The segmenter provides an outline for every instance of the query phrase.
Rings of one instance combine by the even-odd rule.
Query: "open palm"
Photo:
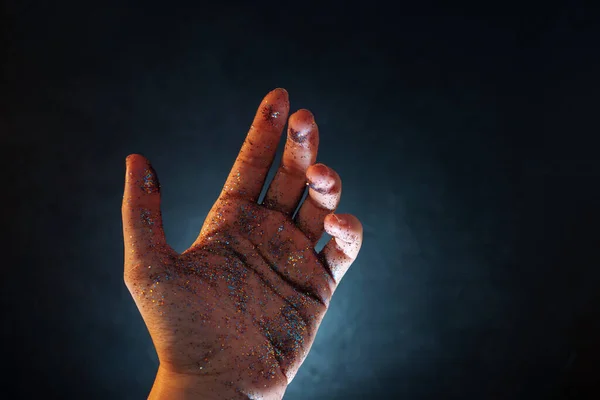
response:
[[[160,189],[156,174],[146,159],[139,154],[127,157],[126,185],[122,208],[125,244],[125,281],[146,323],[158,353],[161,369],[172,375],[190,376],[209,387],[225,386],[232,397],[236,394],[243,398],[280,398],[307,355],[336,286],[358,254],[362,239],[362,226],[354,216],[347,214],[332,214],[340,201],[341,181],[336,172],[322,164],[315,164],[319,139],[318,129],[311,112],[301,109],[289,117],[287,140],[282,162],[261,205],[257,202],[276,151],[289,111],[288,93],[283,89],[275,89],[264,98],[221,194],[212,208],[197,239],[188,250],[180,254],[167,245],[162,227],[160,208]],[[334,237],[318,254],[314,247],[325,230]],[[298,207],[307,183],[309,187],[305,201]]]

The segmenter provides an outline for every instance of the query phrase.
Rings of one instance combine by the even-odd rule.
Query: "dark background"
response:
[[[598,22],[590,7],[571,2],[481,8],[455,6],[417,9],[376,3],[324,5],[260,2],[243,5],[145,1],[10,1],[2,3],[2,74],[0,123],[4,209],[2,273],[4,390],[16,390],[15,398],[142,399],[148,394],[158,362],[145,327],[122,281],[123,251],[120,209],[126,155],[139,151],[153,162],[163,185],[163,214],[168,241],[180,251],[194,240],[227,175],[262,96],[275,87],[288,88],[292,107],[313,110],[322,133],[319,160],[338,170],[345,184],[340,212],[354,212],[365,226],[363,251],[337,291],[309,357],[288,390],[285,399],[565,399],[600,398],[600,270],[599,241],[600,207],[598,137],[600,52]]]

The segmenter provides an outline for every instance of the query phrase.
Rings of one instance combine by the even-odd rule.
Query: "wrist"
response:
[[[203,376],[188,374],[175,373],[160,366],[159,367],[155,380],[148,398],[150,400],[161,400],[165,399],[182,400],[194,400],[201,399],[212,400],[223,399],[248,400],[248,397],[238,390],[232,385],[225,382],[214,376]]]

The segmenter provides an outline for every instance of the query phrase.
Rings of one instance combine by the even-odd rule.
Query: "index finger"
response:
[[[224,186],[221,197],[232,195],[245,198],[253,201],[257,201],[265,181],[268,172],[275,157],[278,144],[289,113],[289,100],[287,91],[282,88],[277,88],[268,93],[261,102],[246,138]]]

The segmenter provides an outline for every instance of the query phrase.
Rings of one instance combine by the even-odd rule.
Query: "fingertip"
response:
[[[269,130],[275,127],[274,131],[280,134],[283,127],[288,118],[289,108],[289,99],[287,91],[281,88],[277,88],[268,93],[264,98],[262,102],[257,115],[254,121],[254,124],[258,125],[262,130],[270,126]]]
[[[285,88],[279,87],[274,89],[269,93],[271,93],[276,94],[284,97],[289,98],[289,94],[287,90]]]
[[[335,179],[339,177],[337,173],[331,168],[321,163],[316,163],[312,165],[307,169],[307,175],[313,178],[333,178]]]
[[[286,89],[282,88],[276,88],[271,91],[265,96],[265,100],[269,101],[269,100],[274,103],[278,103],[282,105],[283,106],[289,105],[289,94]]]
[[[155,170],[146,157],[140,154],[131,154],[126,157],[126,176],[128,184],[133,192],[139,192],[148,194],[159,193],[160,191],[160,183],[157,174]]]
[[[289,123],[292,124],[299,129],[310,129],[316,124],[314,116],[310,110],[306,109],[299,109],[291,115],[289,119]]]
[[[310,166],[306,172],[306,177],[308,186],[315,191],[322,194],[334,193],[341,189],[341,180],[338,174],[333,170],[323,164],[318,163]]]
[[[313,181],[317,179],[332,178],[333,174],[332,170],[325,165],[321,163],[315,163],[308,168],[306,173],[309,181]]]
[[[145,165],[149,164],[148,159],[147,161],[146,157],[141,154],[137,153],[133,153],[128,155],[125,160],[126,162],[126,166],[129,168],[136,167],[140,165]]]
[[[137,154],[129,154],[125,159],[125,165],[128,170],[130,166],[133,161],[134,161]]]
[[[288,137],[291,141],[304,147],[313,147],[315,150],[318,145],[318,128],[315,122],[314,117],[310,111],[302,109],[304,110],[299,110],[290,116],[288,123]]]

